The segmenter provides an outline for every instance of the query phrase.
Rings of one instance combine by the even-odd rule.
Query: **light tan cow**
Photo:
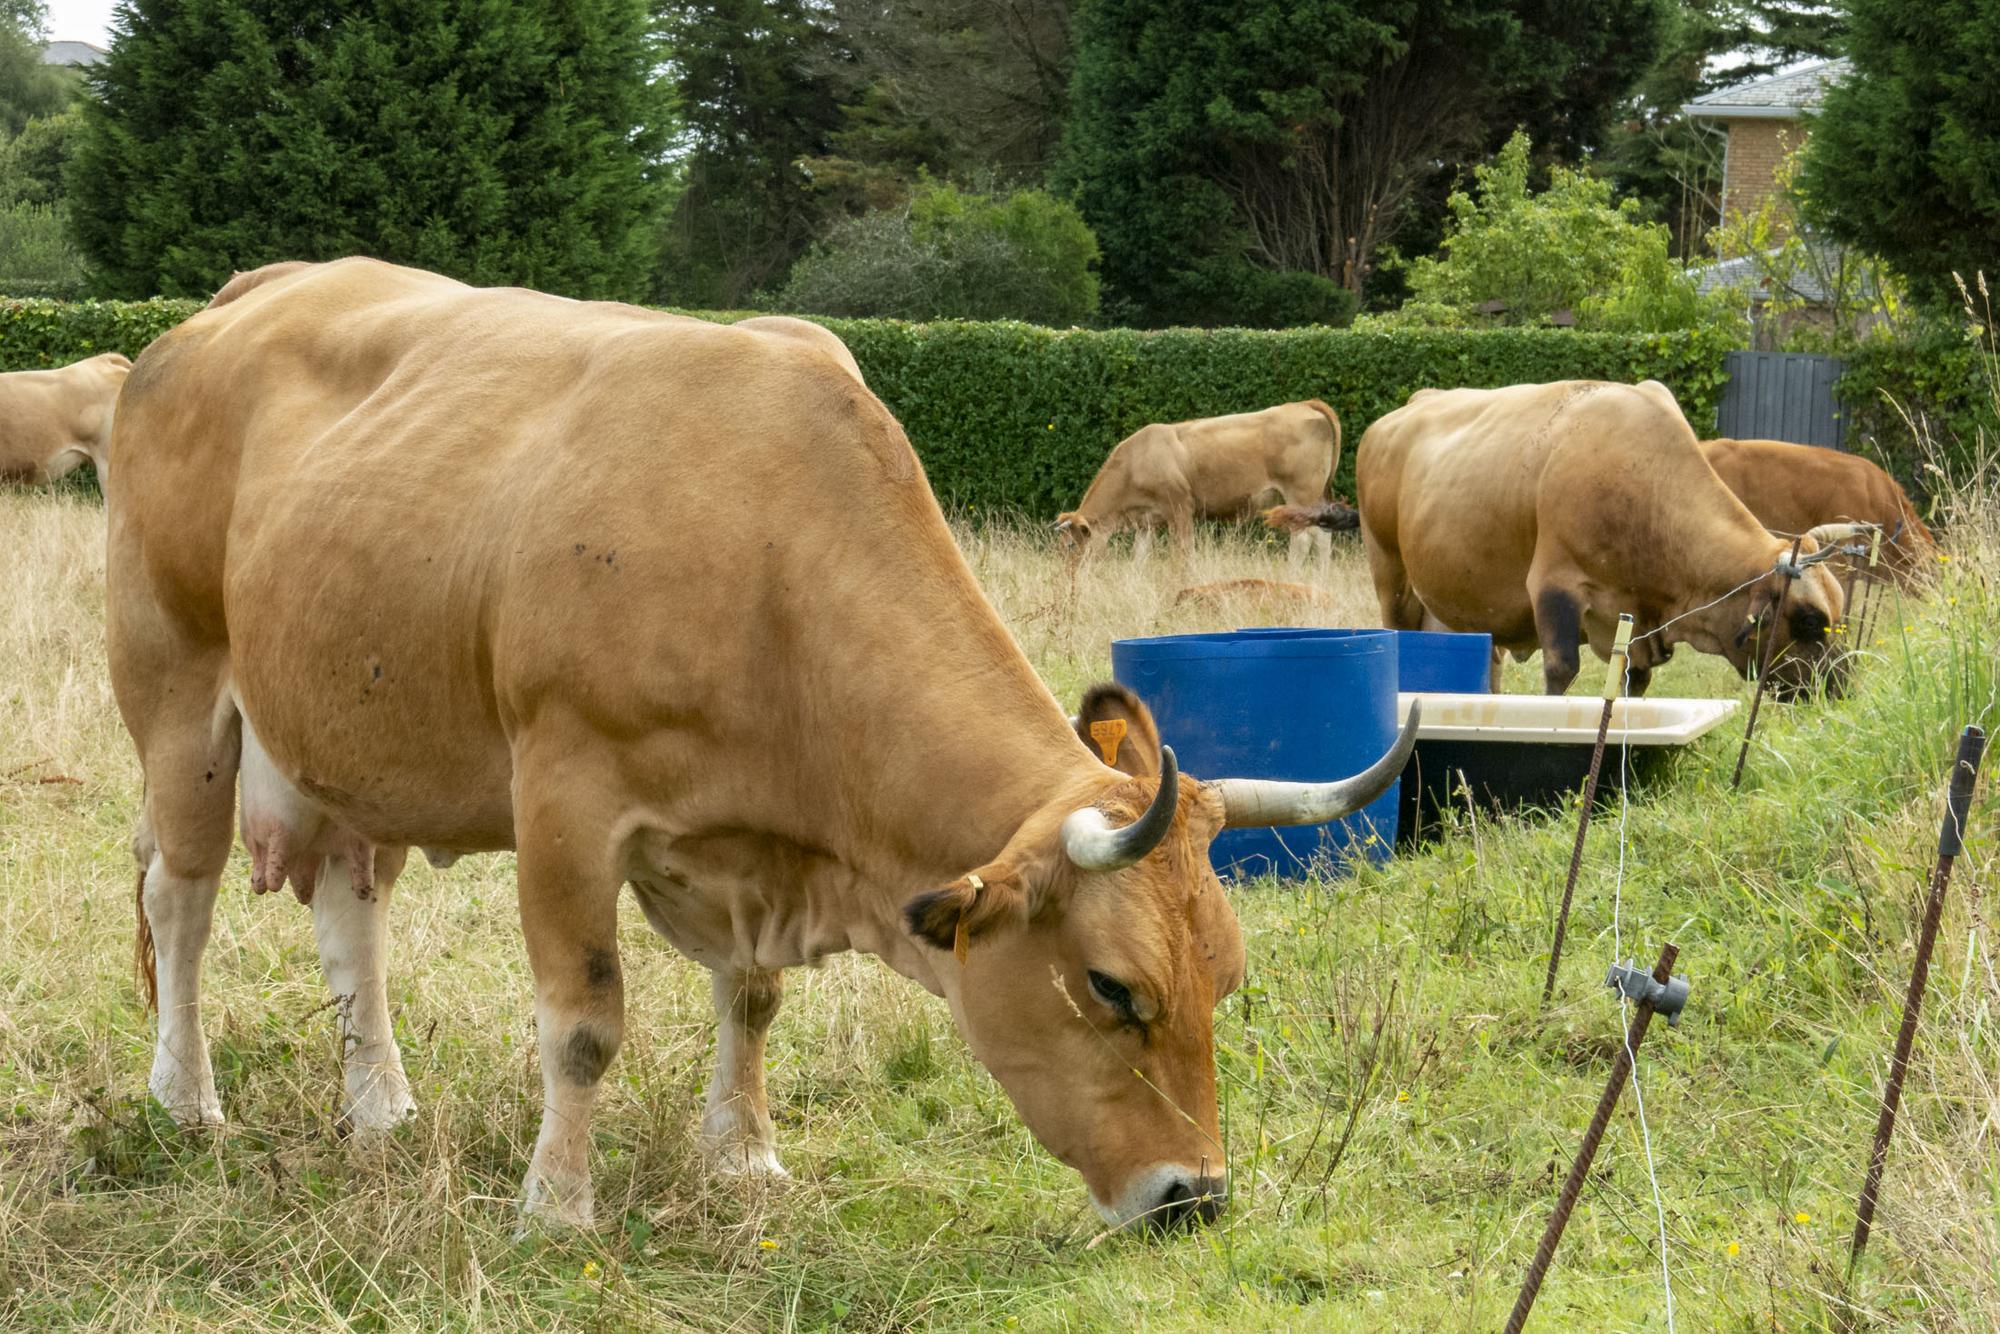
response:
[[[1719,439],[1702,442],[1703,453],[1720,477],[1770,531],[1799,534],[1832,522],[1862,522],[1880,527],[1882,534],[1881,567],[1908,588],[1923,583],[1934,573],[1937,543],[1897,481],[1871,460],[1846,452],[1779,441]]]
[[[1339,458],[1342,430],[1335,412],[1315,398],[1249,413],[1142,427],[1113,448],[1076,510],[1058,515],[1056,529],[1073,551],[1082,552],[1096,541],[1128,529],[1136,530],[1135,555],[1144,556],[1156,528],[1164,525],[1182,543],[1191,537],[1195,518],[1246,519],[1276,498],[1289,505],[1306,505],[1323,499]],[[1331,534],[1312,528],[1292,533],[1291,554],[1295,561],[1317,548],[1323,563],[1331,558]]]
[[[1723,656],[1746,675],[1763,652],[1785,652],[1809,669],[1828,657],[1830,628],[1843,616],[1843,594],[1830,569],[1812,565],[1789,592],[1782,621],[1761,635],[1787,577],[1776,569],[1792,545],[1767,531],[1709,467],[1671,392],[1653,380],[1634,385],[1573,381],[1490,390],[1423,390],[1369,427],[1357,449],[1362,535],[1386,626],[1492,633],[1497,677],[1501,650],[1524,657],[1541,648],[1547,693],[1563,694],[1578,672],[1580,640],[1607,658],[1619,613],[1632,612],[1639,633],[1630,660],[1632,692],[1643,693],[1656,666],[1680,643]],[[1801,555],[1813,554],[1830,531],[1803,540]]]
[[[123,355],[112,351],[53,370],[21,371],[0,375],[0,480],[38,484],[54,481],[89,461],[103,480],[117,397],[133,364]]]
[[[114,442],[108,566],[111,675],[147,779],[139,853],[141,948],[154,951],[160,1026],[150,1089],[181,1120],[221,1120],[200,1014],[198,970],[231,837],[234,780],[257,883],[309,897],[330,988],[348,1000],[347,1117],[362,1128],[392,1125],[411,1106],[385,998],[386,901],[407,849],[517,849],[519,908],[534,978],[545,1107],[523,1207],[567,1221],[591,1217],[588,1119],[626,1025],[615,916],[622,883],[665,938],[710,969],[721,1031],[701,1137],[720,1167],[777,1173],[762,1054],[785,969],[852,948],[873,953],[938,995],[1043,1145],[1077,1170],[1110,1221],[1212,1219],[1224,1193],[1210,1016],[1245,967],[1238,926],[1208,863],[1207,842],[1227,824],[1317,823],[1363,805],[1394,780],[1415,732],[1360,777],[1326,784],[1182,781],[1142,705],[1118,688],[1091,691],[1075,729],[1123,725],[1110,768],[1079,735],[982,597],[900,428],[824,332],[790,322],[723,326],[626,306],[480,288],[366,260],[288,271],[190,320],[151,346],[133,373]]]

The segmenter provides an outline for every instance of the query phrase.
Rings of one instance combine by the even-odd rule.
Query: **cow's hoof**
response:
[[[594,1225],[594,1191],[589,1178],[567,1183],[552,1183],[532,1171],[525,1185],[521,1205],[522,1225],[516,1234],[517,1238],[525,1235],[536,1225],[589,1231]]]
[[[342,1115],[340,1125],[345,1133],[362,1140],[387,1136],[415,1115],[416,1107],[402,1073],[368,1069],[350,1069],[347,1076],[348,1104]]]
[[[215,1128],[225,1124],[225,1118],[214,1090],[195,1086],[195,1081],[163,1077],[157,1069],[149,1082],[149,1091],[154,1099],[180,1127],[192,1129]]]
[[[721,1177],[775,1181],[790,1179],[790,1173],[783,1167],[773,1147],[764,1143],[740,1141],[732,1144],[704,1146],[704,1153],[711,1171]]]

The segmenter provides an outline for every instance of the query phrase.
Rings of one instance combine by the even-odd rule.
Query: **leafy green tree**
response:
[[[1745,285],[1762,291],[1756,312],[1756,345],[1763,348],[1789,347],[1795,350],[1849,352],[1866,339],[1884,339],[1909,334],[1915,321],[1898,282],[1880,260],[1856,247],[1833,244],[1805,220],[1796,179],[1804,148],[1789,154],[1774,174],[1774,188],[1752,211],[1733,213],[1710,236],[1710,246],[1719,260],[1745,259],[1752,274]],[[1746,292],[1742,304],[1752,304]]]
[[[843,50],[822,6],[809,0],[666,0],[660,12],[685,121],[678,152],[684,186],[670,222],[657,293],[672,305],[738,307],[777,282],[822,229],[837,199],[816,189],[804,160],[829,155],[842,119],[836,82],[825,71]]]
[[[1085,0],[1077,15],[1072,110],[1055,182],[1075,197],[1106,248],[1104,267],[1114,317],[1141,322],[1270,322],[1253,303],[1259,285],[1242,279],[1258,270],[1294,274],[1359,293],[1380,245],[1394,232],[1406,205],[1444,163],[1484,149],[1501,118],[1519,115],[1558,125],[1554,138],[1580,146],[1596,138],[1603,106],[1646,67],[1666,0],[1570,0],[1566,3],[1503,3],[1499,0],[1251,0],[1236,6],[1176,5],[1157,0]]]
[[[1546,323],[1564,313],[1585,327],[1662,331],[1731,322],[1736,318],[1724,301],[1699,296],[1694,276],[1670,257],[1666,227],[1643,221],[1636,200],[1615,200],[1610,183],[1579,170],[1553,168],[1548,189],[1536,194],[1529,186],[1531,146],[1525,134],[1515,134],[1492,163],[1475,170],[1475,194],[1454,193],[1449,200],[1452,223],[1440,257],[1419,259],[1410,266],[1411,301],[1397,317],[1406,323],[1463,324],[1486,321],[1516,325]]]
[[[657,162],[671,115],[663,88],[649,81],[656,55],[644,0],[575,0],[531,7],[497,0],[373,0],[336,6],[323,0],[127,0],[110,58],[97,70],[68,182],[73,226],[108,293],[209,293],[235,270],[284,258],[322,259],[362,252],[484,283],[518,283],[586,297],[646,296],[665,188]]]
[[[81,111],[73,107],[59,113],[29,120],[14,138],[0,143],[0,205],[19,203],[52,207],[63,199],[63,174],[74,149],[76,131],[81,121]]]
[[[46,16],[40,0],[0,0],[0,140],[19,132],[29,119],[56,113],[71,99],[75,84],[62,70],[41,63],[41,34]]]
[[[836,224],[827,238],[796,265],[777,302],[781,309],[815,314],[913,319],[1016,319],[1059,327],[1085,322],[1097,313],[1099,281],[1091,268],[1099,255],[1096,240],[1073,206],[1035,189],[994,197],[965,192],[944,184],[921,188],[906,207],[875,211]]]
[[[1013,183],[1041,183],[1059,144],[1071,75],[1071,24],[1075,0],[927,0],[914,6],[895,0],[826,0],[843,43],[839,59],[824,70],[853,93],[843,93],[839,154],[851,162],[877,165],[878,173],[902,168],[906,186],[913,158],[935,173]]]
[[[1956,299],[1955,273],[1971,283],[1976,271],[1992,272],[2000,262],[2000,100],[1994,93],[1994,70],[2000,67],[2000,8],[1986,0],[1848,0],[1850,77],[1829,90],[1806,146],[1801,182],[1808,217],[1832,237],[1877,254],[1907,280],[1919,301],[1949,307]]]

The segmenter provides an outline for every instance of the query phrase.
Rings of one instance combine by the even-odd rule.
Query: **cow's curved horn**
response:
[[[1320,824],[1345,816],[1369,804],[1387,790],[1402,773],[1416,742],[1421,710],[1420,700],[1412,700],[1409,713],[1393,746],[1362,774],[1324,784],[1250,779],[1223,779],[1214,785],[1223,799],[1227,827],[1264,827]]]
[[[1147,810],[1129,826],[1113,827],[1103,812],[1091,805],[1072,812],[1062,824],[1062,842],[1066,855],[1078,868],[1089,871],[1113,871],[1135,864],[1164,839],[1178,806],[1178,767],[1172,748],[1162,745],[1159,788]]]
[[[1863,522],[1835,522],[1815,526],[1805,534],[1822,548],[1862,536],[1876,530],[1877,525]]]

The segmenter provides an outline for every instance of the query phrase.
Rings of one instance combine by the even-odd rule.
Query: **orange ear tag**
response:
[[[965,915],[962,913],[955,926],[953,952],[958,963],[962,968],[967,963],[969,948],[969,934]],[[985,888],[983,881],[977,874],[968,874],[966,878],[976,894]]]
[[[1114,767],[1119,746],[1127,734],[1128,725],[1124,718],[1110,718],[1091,722],[1089,729],[1090,737],[1097,743],[1106,765]]]

